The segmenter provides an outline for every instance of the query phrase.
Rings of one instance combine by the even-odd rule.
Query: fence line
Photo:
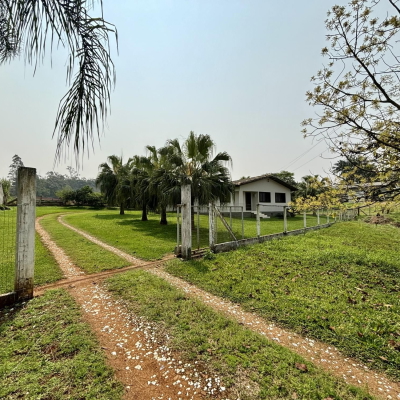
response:
[[[0,308],[6,305],[22,300],[33,298],[34,253],[35,245],[35,217],[36,195],[36,170],[32,168],[20,167],[18,171],[17,209],[13,208],[10,210],[1,210],[0,219],[0,238],[1,242],[0,251]]]
[[[345,210],[333,209],[317,209],[304,211],[296,215],[289,212],[289,206],[271,206],[259,203],[255,212],[250,217],[248,212],[245,213],[242,206],[214,206],[214,212],[210,211],[210,206],[201,206],[195,205],[191,207],[191,223],[190,227],[192,240],[191,248],[195,251],[228,243],[236,243],[257,242],[257,238],[273,236],[280,236],[295,232],[303,232],[316,228],[330,226],[333,222],[348,221],[357,217],[359,213],[358,208]],[[179,253],[182,233],[182,222],[181,205],[177,206],[177,249]]]
[[[16,227],[16,210],[14,207],[7,210],[0,210],[0,287],[0,294],[8,293],[14,291],[14,279],[15,273],[14,269],[15,261],[15,249]]]

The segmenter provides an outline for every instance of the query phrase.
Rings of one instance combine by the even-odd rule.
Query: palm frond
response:
[[[109,34],[114,33],[117,41],[117,29],[101,17],[93,18],[87,12],[93,6],[94,0],[32,0],[28,1],[16,0],[2,0],[0,7],[0,64],[11,59],[23,49],[25,61],[35,66],[42,62],[47,50],[52,53],[54,45],[67,47],[69,54],[69,60],[66,73],[67,81],[71,86],[59,103],[53,136],[57,133],[56,161],[60,156],[63,150],[72,143],[78,162],[78,155],[85,150],[89,151],[88,145],[93,143],[95,135],[100,136],[110,105],[110,94],[115,82],[115,68],[110,55]],[[98,0],[100,7],[102,16],[102,1]]]

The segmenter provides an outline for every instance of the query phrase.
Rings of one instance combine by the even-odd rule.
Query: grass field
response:
[[[187,296],[161,279],[143,271],[134,271],[121,275],[117,275],[108,280],[109,289],[124,300],[132,311],[139,315],[146,316],[149,320],[159,323],[172,339],[168,346],[178,351],[185,362],[201,361],[216,375],[222,378],[222,382],[236,395],[228,398],[239,398],[243,400],[276,399],[370,399],[363,391],[354,388],[316,368],[291,351],[272,342],[215,312],[204,304]],[[309,372],[305,373],[296,367],[296,363],[306,365]]]
[[[170,262],[166,270],[215,294],[225,297],[266,318],[301,333],[335,345],[347,355],[357,357],[372,367],[383,371],[400,380],[400,258],[398,254],[400,243],[400,230],[392,226],[372,226],[362,222],[347,222],[335,225],[325,230],[248,247],[229,253],[217,255],[215,259],[187,262]]]
[[[15,252],[15,240],[16,234],[15,230],[16,218],[16,208],[6,211],[0,211],[0,294],[9,292],[14,289]],[[35,245],[35,285],[40,285],[57,281],[62,278],[62,273],[54,259],[47,248],[41,242],[38,234],[36,234]]]
[[[57,222],[58,214],[51,214],[41,219],[41,224],[45,230],[49,233],[51,237],[65,252],[77,266],[87,273],[95,273],[107,270],[121,268],[129,265],[129,262],[102,248],[66,227]]]
[[[96,236],[103,241],[130,254],[146,260],[160,259],[163,255],[173,252],[177,241],[176,213],[168,213],[168,226],[159,225],[159,215],[150,213],[146,222],[141,221],[141,211],[127,211],[125,215],[119,215],[116,210],[92,210],[79,214],[71,214],[64,217],[65,221],[78,228]],[[194,215],[194,226],[192,234],[193,248],[202,247],[207,247],[209,243],[208,215]],[[283,232],[283,218],[274,217],[261,220],[261,235]],[[244,218],[244,238],[257,237],[256,218]],[[217,223],[217,229],[216,242],[220,243],[233,240],[219,219]],[[303,216],[288,218],[288,230],[301,229],[304,225]],[[242,239],[242,224],[240,218],[232,218],[232,228],[237,238]],[[315,226],[317,222],[317,217],[307,214],[307,226]],[[321,224],[326,221],[326,217],[321,217]],[[229,225],[230,219],[228,214],[225,218]],[[199,226],[199,241],[197,237],[197,226]],[[151,239],[151,245],[148,244]]]
[[[99,211],[90,211],[83,214],[65,216],[64,220],[74,226],[96,236],[103,241],[124,251],[132,255],[146,260],[159,259],[165,254],[173,252],[176,242],[176,222],[169,218],[169,225],[165,226],[159,224],[159,216],[154,214],[149,214],[149,220],[145,222],[140,221],[141,212],[137,211],[129,211],[124,215],[119,215],[118,211],[114,210],[101,210]]]
[[[88,326],[82,322],[79,308],[71,297],[63,290],[45,292],[43,296],[34,299],[23,305],[17,305],[12,309],[0,310],[0,399],[101,399],[122,399],[122,386],[114,379],[112,370],[106,365],[105,358],[94,336],[90,331]]]

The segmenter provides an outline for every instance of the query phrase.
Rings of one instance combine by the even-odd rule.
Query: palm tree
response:
[[[219,200],[223,202],[229,201],[233,188],[229,171],[225,164],[231,162],[231,158],[229,154],[225,152],[217,153],[214,157],[215,144],[209,135],[196,135],[192,130],[188,137],[181,146],[178,139],[168,140],[165,150],[168,154],[170,170],[165,172],[163,181],[160,187],[170,198],[174,196],[177,197],[180,193],[180,186],[183,184],[191,184],[192,205],[196,200],[199,205],[207,204],[211,201]]]
[[[37,66],[42,61],[46,51],[52,52],[54,45],[67,47],[69,54],[67,72],[67,80],[71,85],[69,90],[60,101],[53,134],[58,131],[56,158],[60,156],[64,146],[73,143],[76,155],[85,150],[88,144],[93,141],[96,132],[98,136],[108,112],[111,90],[115,83],[115,69],[109,53],[109,33],[116,33],[115,27],[102,19],[103,9],[102,0],[98,0],[100,17],[93,18],[87,13],[96,0],[60,0],[56,1],[44,0],[29,1],[17,0],[0,0],[0,65],[7,62],[23,53],[27,62]]]
[[[296,198],[302,197],[303,198],[311,197],[315,197],[324,192],[328,189],[330,182],[328,178],[324,177],[319,177],[319,175],[307,175],[302,178],[301,182],[297,184],[298,189],[295,193]]]
[[[135,155],[132,159],[131,183],[132,187],[132,191],[134,194],[134,201],[139,204],[142,209],[142,221],[147,221],[147,210],[150,204],[151,197],[150,183],[153,167],[151,161],[149,157]]]
[[[109,206],[119,205],[120,209],[120,215],[124,214],[125,205],[131,196],[131,173],[133,160],[130,157],[124,165],[122,158],[114,155],[108,157],[108,162],[111,164],[104,163],[99,166],[100,171],[96,179],[96,184],[100,189],[105,198]]]
[[[152,166],[148,189],[152,196],[156,198],[157,206],[160,212],[160,225],[168,225],[167,216],[167,208],[168,204],[178,203],[179,199],[176,195],[174,198],[173,192],[169,192],[165,190],[165,182],[168,178],[168,174],[170,174],[173,167],[171,163],[171,156],[173,155],[173,151],[172,147],[166,146],[158,149],[153,146],[146,146],[149,153],[148,159],[150,160]]]

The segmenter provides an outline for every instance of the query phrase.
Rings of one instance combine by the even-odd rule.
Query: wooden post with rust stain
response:
[[[34,276],[34,261],[35,239],[35,218],[36,196],[36,169],[32,168],[21,167],[18,169],[17,206],[16,252],[15,265],[15,282],[14,287],[17,301],[33,298]]]
[[[181,189],[181,202],[182,206],[181,211],[182,220],[181,231],[182,258],[186,260],[191,260],[192,235],[191,216],[191,184],[182,184]]]

